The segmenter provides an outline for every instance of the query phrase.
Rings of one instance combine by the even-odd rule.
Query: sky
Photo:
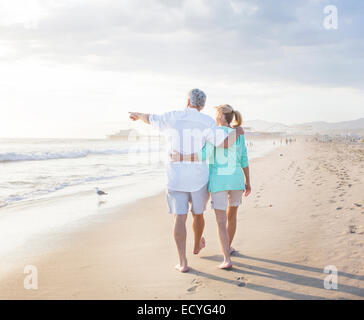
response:
[[[212,115],[213,106],[228,103],[241,112],[245,121],[259,119],[290,124],[317,121],[335,122],[356,119],[364,116],[364,2],[355,0],[88,0],[0,0],[0,137],[14,137],[101,138],[121,128],[144,128],[128,120],[128,111],[159,113],[185,108],[188,90],[200,87],[207,95],[207,104],[204,111]]]

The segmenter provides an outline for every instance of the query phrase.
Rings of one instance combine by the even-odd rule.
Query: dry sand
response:
[[[207,247],[197,256],[192,255],[192,239],[191,216],[188,220],[188,256],[191,272],[184,274],[177,272],[173,267],[177,261],[177,255],[172,235],[172,217],[167,214],[164,194],[121,208],[103,216],[90,219],[87,228],[68,234],[53,235],[50,239],[40,239],[29,242],[23,250],[23,256],[8,274],[0,280],[0,299],[214,299],[364,299],[364,147],[333,143],[298,142],[286,147],[279,148],[266,157],[250,161],[253,193],[245,201],[239,212],[237,233],[233,245],[238,251],[233,257],[234,267],[230,272],[216,268],[222,257],[216,234],[216,225],[213,212],[209,209],[205,212]],[[23,286],[25,264],[32,264],[38,268],[39,290],[25,290]],[[337,291],[324,289],[324,268],[330,265],[336,266],[339,272]],[[32,249],[39,242],[58,243],[52,249],[41,252]]]

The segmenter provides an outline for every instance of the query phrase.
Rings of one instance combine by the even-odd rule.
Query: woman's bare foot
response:
[[[189,271],[189,267],[187,265],[183,266],[179,264],[178,263],[175,267],[175,269],[176,269],[181,272],[184,273]]]
[[[236,250],[232,247],[230,247],[230,255],[236,252]]]
[[[232,267],[232,262],[230,261],[225,261],[219,265],[219,268],[222,269],[231,269]]]
[[[206,243],[205,238],[203,237],[201,237],[200,242],[198,248],[196,248],[196,245],[193,252],[194,254],[198,254],[204,247],[205,249]]]

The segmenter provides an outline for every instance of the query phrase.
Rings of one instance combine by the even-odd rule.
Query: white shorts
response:
[[[211,193],[211,205],[213,209],[226,211],[228,206],[231,207],[238,207],[242,202],[242,197],[244,190],[225,190],[227,191],[222,191],[214,193]]]
[[[201,214],[205,211],[208,200],[209,199],[208,184],[207,184],[199,190],[194,192],[184,192],[171,190],[167,190],[167,196],[168,212],[174,214],[187,214],[189,210],[189,203],[191,203],[191,211],[195,214]]]

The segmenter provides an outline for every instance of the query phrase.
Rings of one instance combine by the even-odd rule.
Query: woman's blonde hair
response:
[[[234,117],[234,122],[232,126],[234,128],[241,126],[242,122],[242,117],[239,111],[233,109],[230,105],[226,104],[215,107],[215,108],[218,112],[222,112],[224,114],[226,121],[230,124]]]

